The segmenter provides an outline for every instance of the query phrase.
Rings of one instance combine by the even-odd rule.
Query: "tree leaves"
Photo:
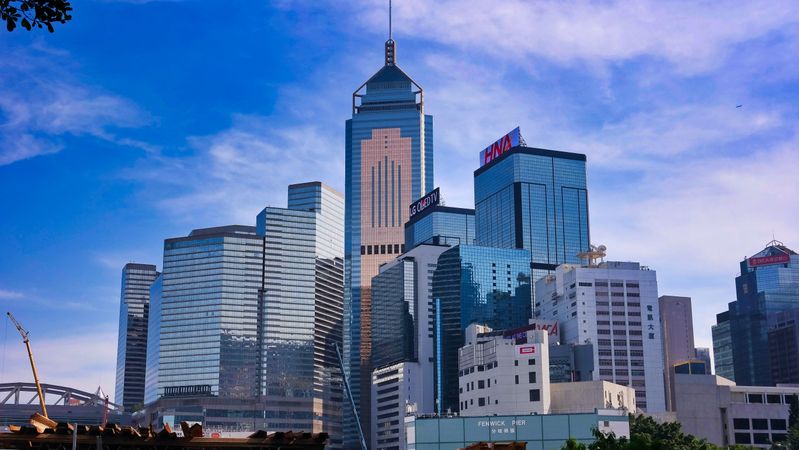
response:
[[[51,34],[55,31],[53,23],[65,23],[73,18],[71,14],[72,9],[70,0],[0,0],[0,20],[5,21],[7,30],[10,32],[17,28],[17,21],[24,28],[29,31],[35,27],[40,29],[46,27]]]

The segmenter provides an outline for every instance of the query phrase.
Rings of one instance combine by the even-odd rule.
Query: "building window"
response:
[[[781,395],[777,394],[767,394],[767,403],[778,404],[782,403],[781,402]]]
[[[536,363],[534,358],[532,358],[528,360],[528,365],[535,365]]]
[[[733,421],[733,425],[734,429],[741,430],[746,430],[750,429],[750,424],[749,419],[745,418],[734,418]]]
[[[478,406],[485,406],[485,398],[481,397],[479,398],[478,399]]]
[[[515,360],[514,363],[515,366],[518,366],[518,360]]]
[[[748,394],[748,402],[751,403],[763,403],[763,395],[761,394]]]
[[[386,254],[386,246],[387,245],[384,244],[380,245],[380,254]]]
[[[771,419],[771,429],[774,430],[787,430],[787,425],[786,420],[782,419]]]
[[[366,246],[367,250],[367,254],[370,255],[372,254],[372,246],[370,245],[368,245]]]
[[[540,401],[540,390],[538,389],[531,389],[529,392],[529,397],[531,402],[536,402]]]
[[[400,248],[399,244],[394,244],[394,253],[398,254],[399,252],[400,254]]]
[[[515,384],[517,384],[518,386],[519,382],[519,376],[517,375],[515,375]]]
[[[365,255],[366,253],[366,246],[362,245],[361,247],[360,245],[360,253],[361,255]]]
[[[768,420],[766,419],[752,419],[752,428],[755,430],[768,430]]]
[[[478,380],[478,389],[483,389],[485,388],[485,384],[484,380]]]
[[[768,433],[754,433],[753,436],[753,443],[763,445],[763,444],[767,445],[771,444],[770,437]]]
[[[532,384],[535,384],[536,382],[536,372],[529,372],[528,377],[528,382]]]

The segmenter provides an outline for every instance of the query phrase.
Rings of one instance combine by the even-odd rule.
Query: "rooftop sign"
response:
[[[748,266],[751,267],[779,264],[790,263],[790,255],[786,254],[779,254],[781,255],[776,255],[760,257],[752,257],[748,259]]]
[[[439,188],[435,188],[435,189],[427,194],[423,197],[416,201],[411,204],[409,208],[409,219],[411,219],[417,214],[421,212],[426,208],[440,204],[440,193]]]
[[[481,167],[489,163],[512,148],[520,145],[521,138],[520,137],[520,128],[517,127],[500,138],[480,152],[480,165]]]

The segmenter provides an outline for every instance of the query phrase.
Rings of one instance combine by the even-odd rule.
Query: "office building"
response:
[[[527,250],[458,245],[441,253],[433,277],[432,290],[435,319],[434,326],[436,412],[459,411],[458,394],[458,349],[465,344],[464,333],[467,326],[472,323],[484,324],[495,329],[507,329],[520,327],[528,324],[531,313],[530,254]]]
[[[250,432],[257,429],[272,430],[323,431],[331,434],[330,447],[340,448],[343,389],[334,344],[341,344],[343,305],[343,196],[318,181],[288,186],[288,208],[266,207],[256,218],[256,227],[238,225],[194,230],[186,237],[166,239],[157,317],[151,317],[152,340],[147,351],[153,355],[148,364],[148,403],[142,423],[168,423],[173,426],[182,420],[201,422],[207,431],[221,433]]]
[[[667,406],[669,410],[673,410],[672,405],[671,389],[674,366],[696,358],[694,342],[691,301],[691,297],[684,297],[664,295],[658,299],[663,347],[663,352],[665,372],[665,383]]]
[[[799,384],[799,329],[797,325],[799,321],[799,308],[777,313],[773,316],[768,333],[768,337],[771,373],[775,384]]]
[[[771,359],[769,351],[769,331],[777,321],[778,313],[799,308],[799,255],[778,241],[772,241],[764,249],[753,256],[745,259],[740,263],[740,274],[736,279],[736,301],[730,303],[726,318],[729,322],[729,335],[731,339],[732,361],[735,381],[740,385],[771,386],[775,384],[771,368]],[[721,338],[726,337],[721,333]]]
[[[150,298],[147,331],[145,384],[144,395],[144,404],[148,405],[158,400],[158,373],[160,353],[161,331],[160,320],[161,322],[161,309],[163,286],[163,275],[160,273],[150,287]]]
[[[666,411],[663,373],[664,367],[661,338],[656,272],[635,262],[619,262],[609,261],[589,266],[581,266],[566,264],[559,266],[554,273],[536,282],[536,314],[539,319],[558,321],[562,344],[591,343],[595,345],[594,365],[597,369],[593,378],[635,388],[637,407],[651,413]]]
[[[486,162],[486,157],[481,160],[482,166],[474,172],[476,235],[476,244],[483,246],[526,249],[530,251],[534,281],[552,271],[561,263],[581,263],[577,253],[589,250],[590,240],[586,175],[586,155],[534,148],[518,145]],[[521,140],[518,136],[515,141],[521,145]]]
[[[474,210],[470,209],[450,207],[440,204],[440,194],[437,187],[433,192],[429,193],[411,205],[409,213],[409,219],[405,224],[405,248],[409,250],[423,243],[438,245],[446,245],[453,246],[462,244],[469,245],[474,244],[475,234]]]
[[[712,334],[715,374],[728,380],[735,381],[734,363],[733,362],[732,340],[729,317],[729,310],[716,315],[716,324],[712,326]]]
[[[148,328],[147,330],[150,296],[150,286],[159,274],[156,270],[156,266],[147,264],[127,263],[122,270],[117,358],[115,402],[123,406],[126,411],[131,412],[143,406],[145,381],[147,340]]]
[[[426,394],[428,384],[423,379],[422,366],[419,362],[409,361],[402,361],[382,366],[375,369],[372,374],[371,389],[372,402],[371,407],[372,426],[371,449],[376,450],[398,450],[406,448],[406,438],[404,430],[404,419],[407,414],[425,414],[420,408],[419,401],[428,398],[432,399],[432,395]]]
[[[385,65],[353,93],[352,118],[346,121],[345,188],[346,203],[345,228],[345,252],[344,357],[353,395],[361,413],[361,420],[366,430],[370,429],[369,423],[371,371],[371,282],[381,264],[386,263],[405,251],[404,225],[408,218],[408,208],[411,202],[433,189],[433,117],[424,113],[423,88],[397,66],[395,42],[390,38],[385,44]],[[349,445],[355,445],[355,423],[350,419],[346,432]]]
[[[264,238],[261,339],[262,343],[261,395],[272,429],[287,429],[331,432],[333,446],[341,445],[341,412],[343,392],[334,344],[341,345],[341,326],[343,303],[343,195],[319,181],[289,185],[288,190],[288,208],[265,207],[256,218],[257,234]]]
[[[790,405],[799,399],[799,387],[767,387],[741,386],[720,376],[677,374],[674,379],[677,419],[685,433],[704,439],[713,444],[724,447],[735,445],[752,446],[758,448],[772,448],[771,444],[784,440],[787,434]]]
[[[627,411],[602,409],[591,413],[575,414],[529,415],[492,415],[469,417],[448,416],[430,417],[409,416],[405,418],[405,426],[408,450],[437,449],[454,449],[465,448],[477,443],[494,443],[523,442],[526,449],[536,449],[541,450],[560,449],[570,437],[587,445],[594,442],[593,430],[597,429],[604,433],[614,433],[617,438],[630,438],[630,429]]]
[[[706,374],[712,374],[712,367],[710,349],[706,347],[697,347],[693,350],[695,351],[696,359],[704,362],[706,370]]]
[[[466,344],[459,349],[458,366],[459,409],[461,416],[536,414],[547,414],[550,410],[549,365],[548,352],[549,348],[548,333],[542,330],[531,330],[516,334],[512,339],[496,334],[487,336],[477,330],[491,331],[472,323],[466,330]]]
[[[380,273],[372,279],[373,305],[373,343],[372,364],[375,368],[371,377],[372,447],[376,449],[399,447],[404,449],[403,418],[408,407],[418,414],[428,414],[434,412],[434,393],[433,314],[432,281],[438,258],[449,247],[441,245],[421,244],[380,268]]]

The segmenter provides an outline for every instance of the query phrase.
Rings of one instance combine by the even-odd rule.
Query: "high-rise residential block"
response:
[[[661,412],[666,410],[663,373],[664,367],[659,314],[656,272],[635,262],[618,262],[610,261],[588,266],[566,264],[559,266],[554,273],[536,282],[536,313],[539,319],[558,320],[562,344],[592,343],[595,347],[594,379],[608,381],[635,389],[637,407],[648,412]]]
[[[745,259],[740,263],[740,274],[736,279],[736,301],[730,303],[728,311],[729,335],[731,340],[732,362],[735,382],[741,385],[770,386],[775,384],[775,378],[772,372],[769,337],[769,330],[775,327],[779,321],[780,314],[799,308],[799,255],[778,241],[772,241],[764,249],[753,256]],[[722,347],[722,343],[716,344],[714,334],[714,347]],[[721,373],[717,363],[717,374]]]
[[[404,225],[409,215],[408,208],[411,203],[433,188],[433,117],[424,113],[423,88],[397,66],[395,42],[391,38],[386,42],[385,65],[353,93],[352,118],[346,121],[345,190],[347,208],[345,218],[345,283],[344,358],[353,394],[365,429],[369,430],[371,370],[370,365],[372,347],[371,326],[371,279],[377,274],[380,265],[393,259],[404,251]],[[355,443],[354,424],[351,420],[346,433],[349,446]]]
[[[156,266],[147,264],[128,263],[123,267],[122,274],[117,357],[115,403],[122,405],[126,411],[131,411],[143,406],[145,385],[148,320],[150,296],[150,286],[159,274],[156,270]]]
[[[581,263],[578,254],[589,249],[590,240],[586,175],[586,155],[580,154],[526,147],[520,144],[495,157],[474,172],[476,235],[476,245],[530,250],[534,281],[552,271],[561,263]]]
[[[509,329],[527,325],[532,313],[531,305],[530,254],[528,250],[461,245],[450,248],[440,255],[433,277],[432,296],[433,300],[436,374],[435,380],[436,402],[436,412],[459,411],[458,390],[458,349],[464,345],[464,334],[467,326],[472,323],[483,324],[496,329]]]

